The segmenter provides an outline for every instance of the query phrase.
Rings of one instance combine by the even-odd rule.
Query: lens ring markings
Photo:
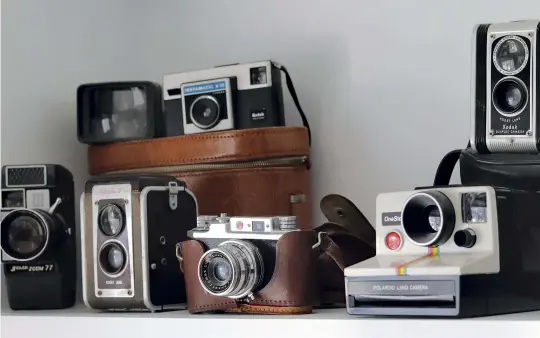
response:
[[[518,74],[524,69],[528,62],[529,58],[529,49],[522,37],[514,35],[510,35],[502,38],[494,47],[492,56],[493,62],[496,68],[501,74],[509,76]]]
[[[1,228],[1,247],[4,252],[17,261],[29,261],[38,258],[47,248],[50,238],[50,227],[54,221],[44,211],[28,209],[19,209],[13,211],[6,215],[2,221]]]

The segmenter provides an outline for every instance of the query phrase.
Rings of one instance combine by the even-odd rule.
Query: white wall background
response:
[[[466,146],[469,129],[470,38],[475,23],[540,18],[540,2],[531,0],[466,0],[444,1],[422,0],[394,1],[340,0],[280,0],[264,1],[242,0],[215,1],[133,0],[3,0],[2,5],[2,45],[1,163],[8,164],[48,162],[63,164],[75,173],[79,194],[87,177],[85,147],[76,142],[75,90],[80,83],[96,81],[147,79],[161,82],[162,74],[223,64],[272,58],[286,65],[291,73],[302,105],[313,129],[313,179],[316,222],[324,220],[318,209],[318,200],[328,193],[338,193],[348,197],[373,221],[376,193],[430,184],[439,161],[447,151]],[[300,124],[300,119],[285,88],[288,123],[292,125]]]

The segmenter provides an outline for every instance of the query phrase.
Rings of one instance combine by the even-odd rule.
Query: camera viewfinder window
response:
[[[91,118],[91,133],[97,135],[105,135],[108,137],[127,138],[138,137],[144,137],[147,129],[147,104],[146,93],[143,88],[137,87],[123,89],[94,89],[90,96]]]
[[[1,193],[2,197],[2,203],[1,207],[4,208],[20,208],[24,207],[24,190],[15,190],[11,191],[7,190],[3,190]]]
[[[255,85],[266,84],[267,82],[267,72],[266,67],[262,66],[264,67],[258,67],[250,68],[250,71],[251,85]]]

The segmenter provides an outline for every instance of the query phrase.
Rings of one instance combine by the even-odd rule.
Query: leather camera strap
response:
[[[291,96],[298,111],[302,120],[303,126],[307,129],[308,133],[308,138],[310,146],[311,144],[311,130],[306,116],[303,110],[300,105],[298,97],[290,75],[287,69],[282,65],[274,61],[271,61],[274,66],[282,71],[285,75],[286,80],[286,84]]]

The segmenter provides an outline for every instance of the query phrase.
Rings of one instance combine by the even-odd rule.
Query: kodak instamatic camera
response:
[[[198,266],[198,279],[203,289],[210,295],[227,297],[239,300],[252,297],[253,293],[261,289],[269,283],[274,272],[276,253],[276,244],[283,234],[292,231],[296,231],[296,216],[276,217],[230,217],[224,214],[220,216],[199,216],[197,220],[197,227],[189,232],[188,236],[203,243],[207,249],[200,259]]]
[[[538,220],[539,193],[495,188],[484,186],[453,186],[455,187],[428,188],[411,191],[379,194],[376,203],[376,256],[346,268],[345,277],[348,313],[355,315],[429,316],[468,317],[491,315],[540,309],[540,293],[538,286],[540,279],[540,227]]]
[[[175,244],[179,241],[187,239],[186,233],[196,221],[197,213],[197,203],[195,198],[182,182],[168,176],[148,176],[116,177],[111,176],[91,180],[86,183],[85,191],[81,197],[82,250],[83,296],[85,303],[89,308],[107,310],[147,310],[154,311],[183,308],[186,300],[183,276],[175,257]]]
[[[80,142],[88,144],[103,144],[124,141],[136,140],[160,137],[164,134],[161,86],[152,82],[142,81],[134,82],[113,82],[84,84],[78,87],[77,94],[77,108],[78,138]]]
[[[9,304],[10,308],[14,310],[55,309],[67,308],[74,305],[76,292],[76,260],[74,186],[72,173],[61,165],[7,165],[2,167],[1,212],[1,255]]]
[[[285,125],[282,87],[280,70],[270,60],[250,63],[221,66],[204,70],[165,75],[163,81],[165,114],[167,123],[167,136],[190,134],[236,129],[242,129],[277,126]]]
[[[473,53],[472,68],[471,145],[478,153],[538,153],[540,148],[540,137],[539,118],[540,106],[538,102],[540,95],[540,70],[538,60],[540,56],[540,20],[528,20],[503,23],[485,24],[478,25],[474,28],[472,49]]]

